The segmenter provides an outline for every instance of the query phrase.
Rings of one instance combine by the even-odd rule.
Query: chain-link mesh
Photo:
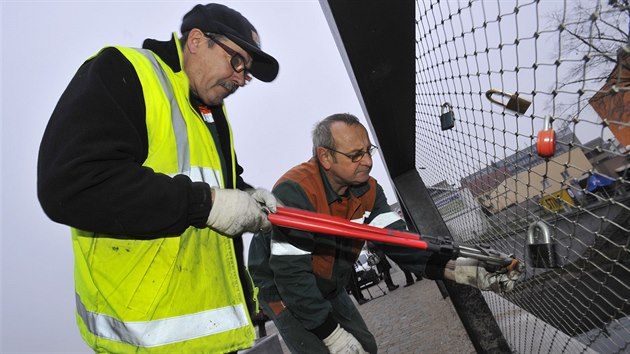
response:
[[[630,48],[628,44],[629,10],[627,1],[501,1],[416,1],[416,166],[455,240],[467,244],[485,243],[496,249],[513,254],[528,265],[524,278],[514,291],[504,296],[483,293],[514,353],[630,352],[630,157]]]

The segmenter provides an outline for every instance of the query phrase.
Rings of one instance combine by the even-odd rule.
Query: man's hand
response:
[[[483,262],[473,258],[458,257],[457,259],[454,271],[455,281],[460,284],[470,285],[478,288],[481,290],[489,290],[499,293],[510,292],[514,287],[516,282],[520,277],[524,270],[522,264],[518,264],[511,269],[504,268],[495,272],[488,272]]]
[[[279,203],[275,196],[267,190],[262,188],[257,188],[253,189],[247,189],[246,192],[259,203],[263,206],[267,208],[270,212],[275,213],[277,212],[277,207]]]
[[[336,329],[327,337],[322,340],[330,352],[332,354],[368,354],[354,336],[345,330],[339,325],[337,325]]]
[[[254,197],[247,193],[239,190],[212,188],[213,204],[207,220],[207,225],[212,229],[224,235],[233,236],[245,232],[270,231],[272,226],[258,201]]]

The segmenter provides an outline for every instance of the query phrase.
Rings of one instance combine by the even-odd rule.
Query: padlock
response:
[[[516,94],[509,94],[499,90],[491,89],[486,92],[487,99],[494,103],[521,114],[525,113],[531,104],[531,102],[521,97]],[[502,101],[496,100],[492,98],[492,94],[497,94],[505,97],[509,97],[508,103],[503,103]]]
[[[557,265],[554,245],[551,239],[549,228],[543,221],[538,221],[531,224],[528,229],[528,240],[527,238],[529,253],[529,260],[533,267],[538,268],[555,268]],[[542,235],[542,241],[540,239]]]
[[[441,129],[442,131],[452,129],[454,126],[454,114],[452,110],[452,105],[451,107],[450,103],[446,102],[441,107],[441,114],[440,118],[441,124]]]
[[[554,156],[555,152],[555,132],[552,127],[552,120],[551,116],[547,116],[544,123],[543,130],[539,131],[538,135],[537,146],[537,152],[539,156],[546,158]]]

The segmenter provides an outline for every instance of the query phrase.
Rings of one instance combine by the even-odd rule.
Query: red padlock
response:
[[[543,130],[539,131],[538,136],[537,147],[537,151],[538,155],[545,158],[552,157],[555,153],[555,132],[552,127],[551,116],[546,116]]]

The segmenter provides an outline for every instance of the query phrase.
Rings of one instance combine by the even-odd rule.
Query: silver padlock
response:
[[[454,114],[452,110],[452,106],[447,102],[445,102],[441,107],[441,113],[440,117],[441,125],[441,129],[442,131],[452,129],[454,126]]]
[[[531,224],[528,229],[528,238],[527,238],[529,253],[529,260],[533,267],[538,268],[553,268],[557,267],[555,248],[551,238],[551,234],[548,225],[542,221],[538,221]]]

